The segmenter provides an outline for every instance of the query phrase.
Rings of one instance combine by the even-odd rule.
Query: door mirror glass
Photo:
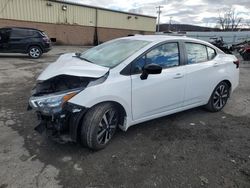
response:
[[[140,77],[142,80],[148,79],[147,78],[150,73],[151,74],[161,74],[162,70],[162,67],[160,65],[154,64],[150,64],[146,65],[143,69],[143,71]]]

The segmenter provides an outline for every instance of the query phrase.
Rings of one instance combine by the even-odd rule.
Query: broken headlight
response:
[[[32,108],[43,113],[44,114],[53,115],[51,114],[56,114],[62,111],[63,105],[74,96],[80,92],[82,90],[74,90],[76,91],[72,91],[63,93],[52,94],[43,96],[35,97],[34,96],[30,98],[29,103]]]

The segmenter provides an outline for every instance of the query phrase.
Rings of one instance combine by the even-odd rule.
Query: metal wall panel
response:
[[[152,18],[135,15],[115,12],[103,10],[98,10],[98,26],[101,27],[115,28],[122,29],[140,30],[145,31],[155,31],[156,22],[155,18]]]
[[[87,7],[60,3],[52,2],[45,0],[0,0],[0,18],[18,20],[40,22],[47,23],[70,24],[74,24],[86,26],[96,26],[96,8]],[[137,16],[128,14],[98,9],[98,18],[97,25],[100,27],[112,28],[125,29],[137,30],[148,31],[155,31],[155,18],[145,17],[141,16]],[[66,11],[61,10],[63,5],[68,6]],[[128,16],[132,16],[129,19]]]
[[[55,3],[44,0],[0,0],[0,18],[20,20],[29,21],[39,22],[52,23],[75,24],[87,26],[95,26],[95,9],[90,8],[71,5],[66,5],[68,10],[64,11],[62,9],[63,4],[59,3]]]

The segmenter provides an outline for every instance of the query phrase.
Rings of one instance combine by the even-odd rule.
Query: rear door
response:
[[[25,29],[17,28],[13,28],[11,31],[9,41],[9,51],[14,52],[18,52],[22,53],[26,52],[27,48],[28,41],[29,39],[32,35],[29,35],[29,30]]]
[[[210,95],[214,88],[218,79],[216,78],[220,77],[222,64],[216,57],[216,51],[212,48],[208,46],[199,43],[185,42],[186,56],[186,66],[185,64],[187,84],[184,102],[184,106],[204,104]]]
[[[182,59],[180,53],[180,48],[178,42],[169,42],[155,47],[134,61],[132,68],[132,73],[131,77],[132,81],[132,105],[133,119],[137,120],[150,117],[159,114],[182,107],[184,98],[185,80],[185,72],[184,68],[181,64]],[[142,80],[140,77],[142,69],[145,64],[156,64],[160,65],[163,69],[161,74],[149,75],[146,80]]]

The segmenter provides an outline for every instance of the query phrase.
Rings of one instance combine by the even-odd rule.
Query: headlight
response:
[[[76,90],[78,91],[73,91],[65,93],[56,94],[46,95],[48,96],[35,97],[31,97],[29,101],[30,106],[35,109],[45,114],[55,114],[61,111],[64,104],[74,96],[80,92],[80,90]]]

